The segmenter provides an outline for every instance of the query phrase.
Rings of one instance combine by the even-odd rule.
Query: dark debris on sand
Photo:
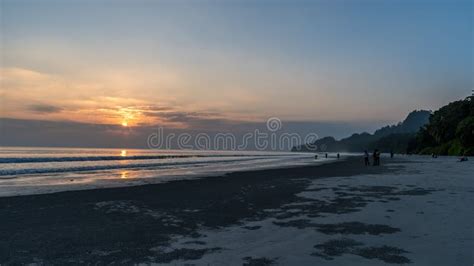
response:
[[[409,188],[386,186],[340,186],[336,187],[324,187],[308,189],[304,191],[313,191],[332,190],[336,196],[327,198],[324,200],[305,198],[296,198],[291,205],[284,205],[278,209],[272,211],[272,216],[278,219],[286,219],[305,215],[311,218],[323,216],[325,214],[341,214],[355,212],[359,211],[368,204],[376,200],[383,203],[400,200],[399,196],[420,196],[430,194],[440,190],[419,188]]]
[[[243,266],[268,266],[276,264],[277,258],[271,259],[263,257],[259,258],[245,257],[243,259],[244,261]]]
[[[367,224],[359,222],[347,222],[332,224],[323,224],[313,223],[307,219],[301,219],[297,220],[293,220],[288,222],[272,222],[275,224],[281,226],[286,226],[295,227],[300,229],[309,228],[313,228],[320,232],[330,235],[337,234],[358,234],[356,235],[365,234],[373,235],[388,234],[392,234],[400,231],[400,229],[381,224]]]
[[[367,259],[376,259],[381,260],[386,263],[397,264],[404,264],[412,262],[407,258],[401,255],[408,252],[402,249],[395,247],[385,245],[376,247],[368,247],[364,245],[364,243],[353,240],[353,239],[342,238],[327,241],[322,244],[315,245],[314,247],[320,251],[315,252],[311,255],[321,257],[327,260],[332,260],[336,257],[346,254],[350,254],[360,256]]]

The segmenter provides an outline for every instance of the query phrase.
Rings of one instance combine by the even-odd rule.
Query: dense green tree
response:
[[[431,135],[435,140],[439,144],[447,142],[455,138],[456,134],[456,130],[459,123],[464,119],[469,116],[470,110],[470,106],[473,102],[466,100],[461,101],[457,101],[449,104],[441,108],[437,111],[433,113],[429,120],[428,129]]]
[[[420,130],[417,135],[417,148],[413,151],[424,154],[434,153],[442,155],[459,155],[468,154],[472,156],[474,144],[473,132],[474,128],[474,103],[471,96],[463,100],[453,102],[441,108],[432,114],[427,125]]]

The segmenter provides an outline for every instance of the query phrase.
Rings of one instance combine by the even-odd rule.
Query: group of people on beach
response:
[[[379,166],[380,164],[380,153],[378,149],[375,149],[372,156],[373,158],[373,166]],[[370,160],[369,158],[370,156],[367,150],[365,150],[364,153],[364,161],[366,166],[370,166]],[[393,159],[393,152],[391,152],[391,156]]]

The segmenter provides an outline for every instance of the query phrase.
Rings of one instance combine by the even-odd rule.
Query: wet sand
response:
[[[398,165],[374,167],[365,167],[360,158],[349,158],[330,164],[280,169],[231,173],[224,176],[178,181],[163,184],[118,188],[65,192],[42,195],[0,198],[0,264],[24,264],[28,263],[51,264],[99,264],[171,263],[175,265],[194,264],[203,265],[220,263],[199,261],[207,256],[223,254],[230,251],[218,242],[206,239],[206,232],[234,231],[239,242],[239,229],[252,234],[264,229],[266,221],[283,230],[287,228],[315,231],[325,235],[339,237],[308,246],[314,251],[309,255],[318,261],[330,261],[338,256],[349,254],[380,263],[404,264],[413,262],[405,255],[410,252],[403,248],[386,245],[376,246],[367,246],[362,242],[343,237],[347,235],[365,235],[382,236],[399,232],[399,228],[382,223],[346,222],[323,223],[315,220],[330,215],[351,215],[358,212],[372,202],[396,201],[405,196],[420,196],[432,193],[437,190],[412,186],[334,186],[335,197],[309,200],[300,196],[304,193],[323,193],[327,186],[314,186],[315,182],[333,177],[344,178],[361,175],[372,175],[395,174],[403,168],[403,160],[397,160]],[[273,258],[257,256],[236,256],[221,264],[244,265],[269,265],[281,262],[277,257]],[[175,246],[177,239],[182,240],[180,246]],[[390,215],[388,209],[383,215]]]

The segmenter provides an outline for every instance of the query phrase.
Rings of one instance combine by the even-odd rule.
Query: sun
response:
[[[124,121],[120,124],[124,127],[127,127],[128,126],[128,122],[126,121]]]

